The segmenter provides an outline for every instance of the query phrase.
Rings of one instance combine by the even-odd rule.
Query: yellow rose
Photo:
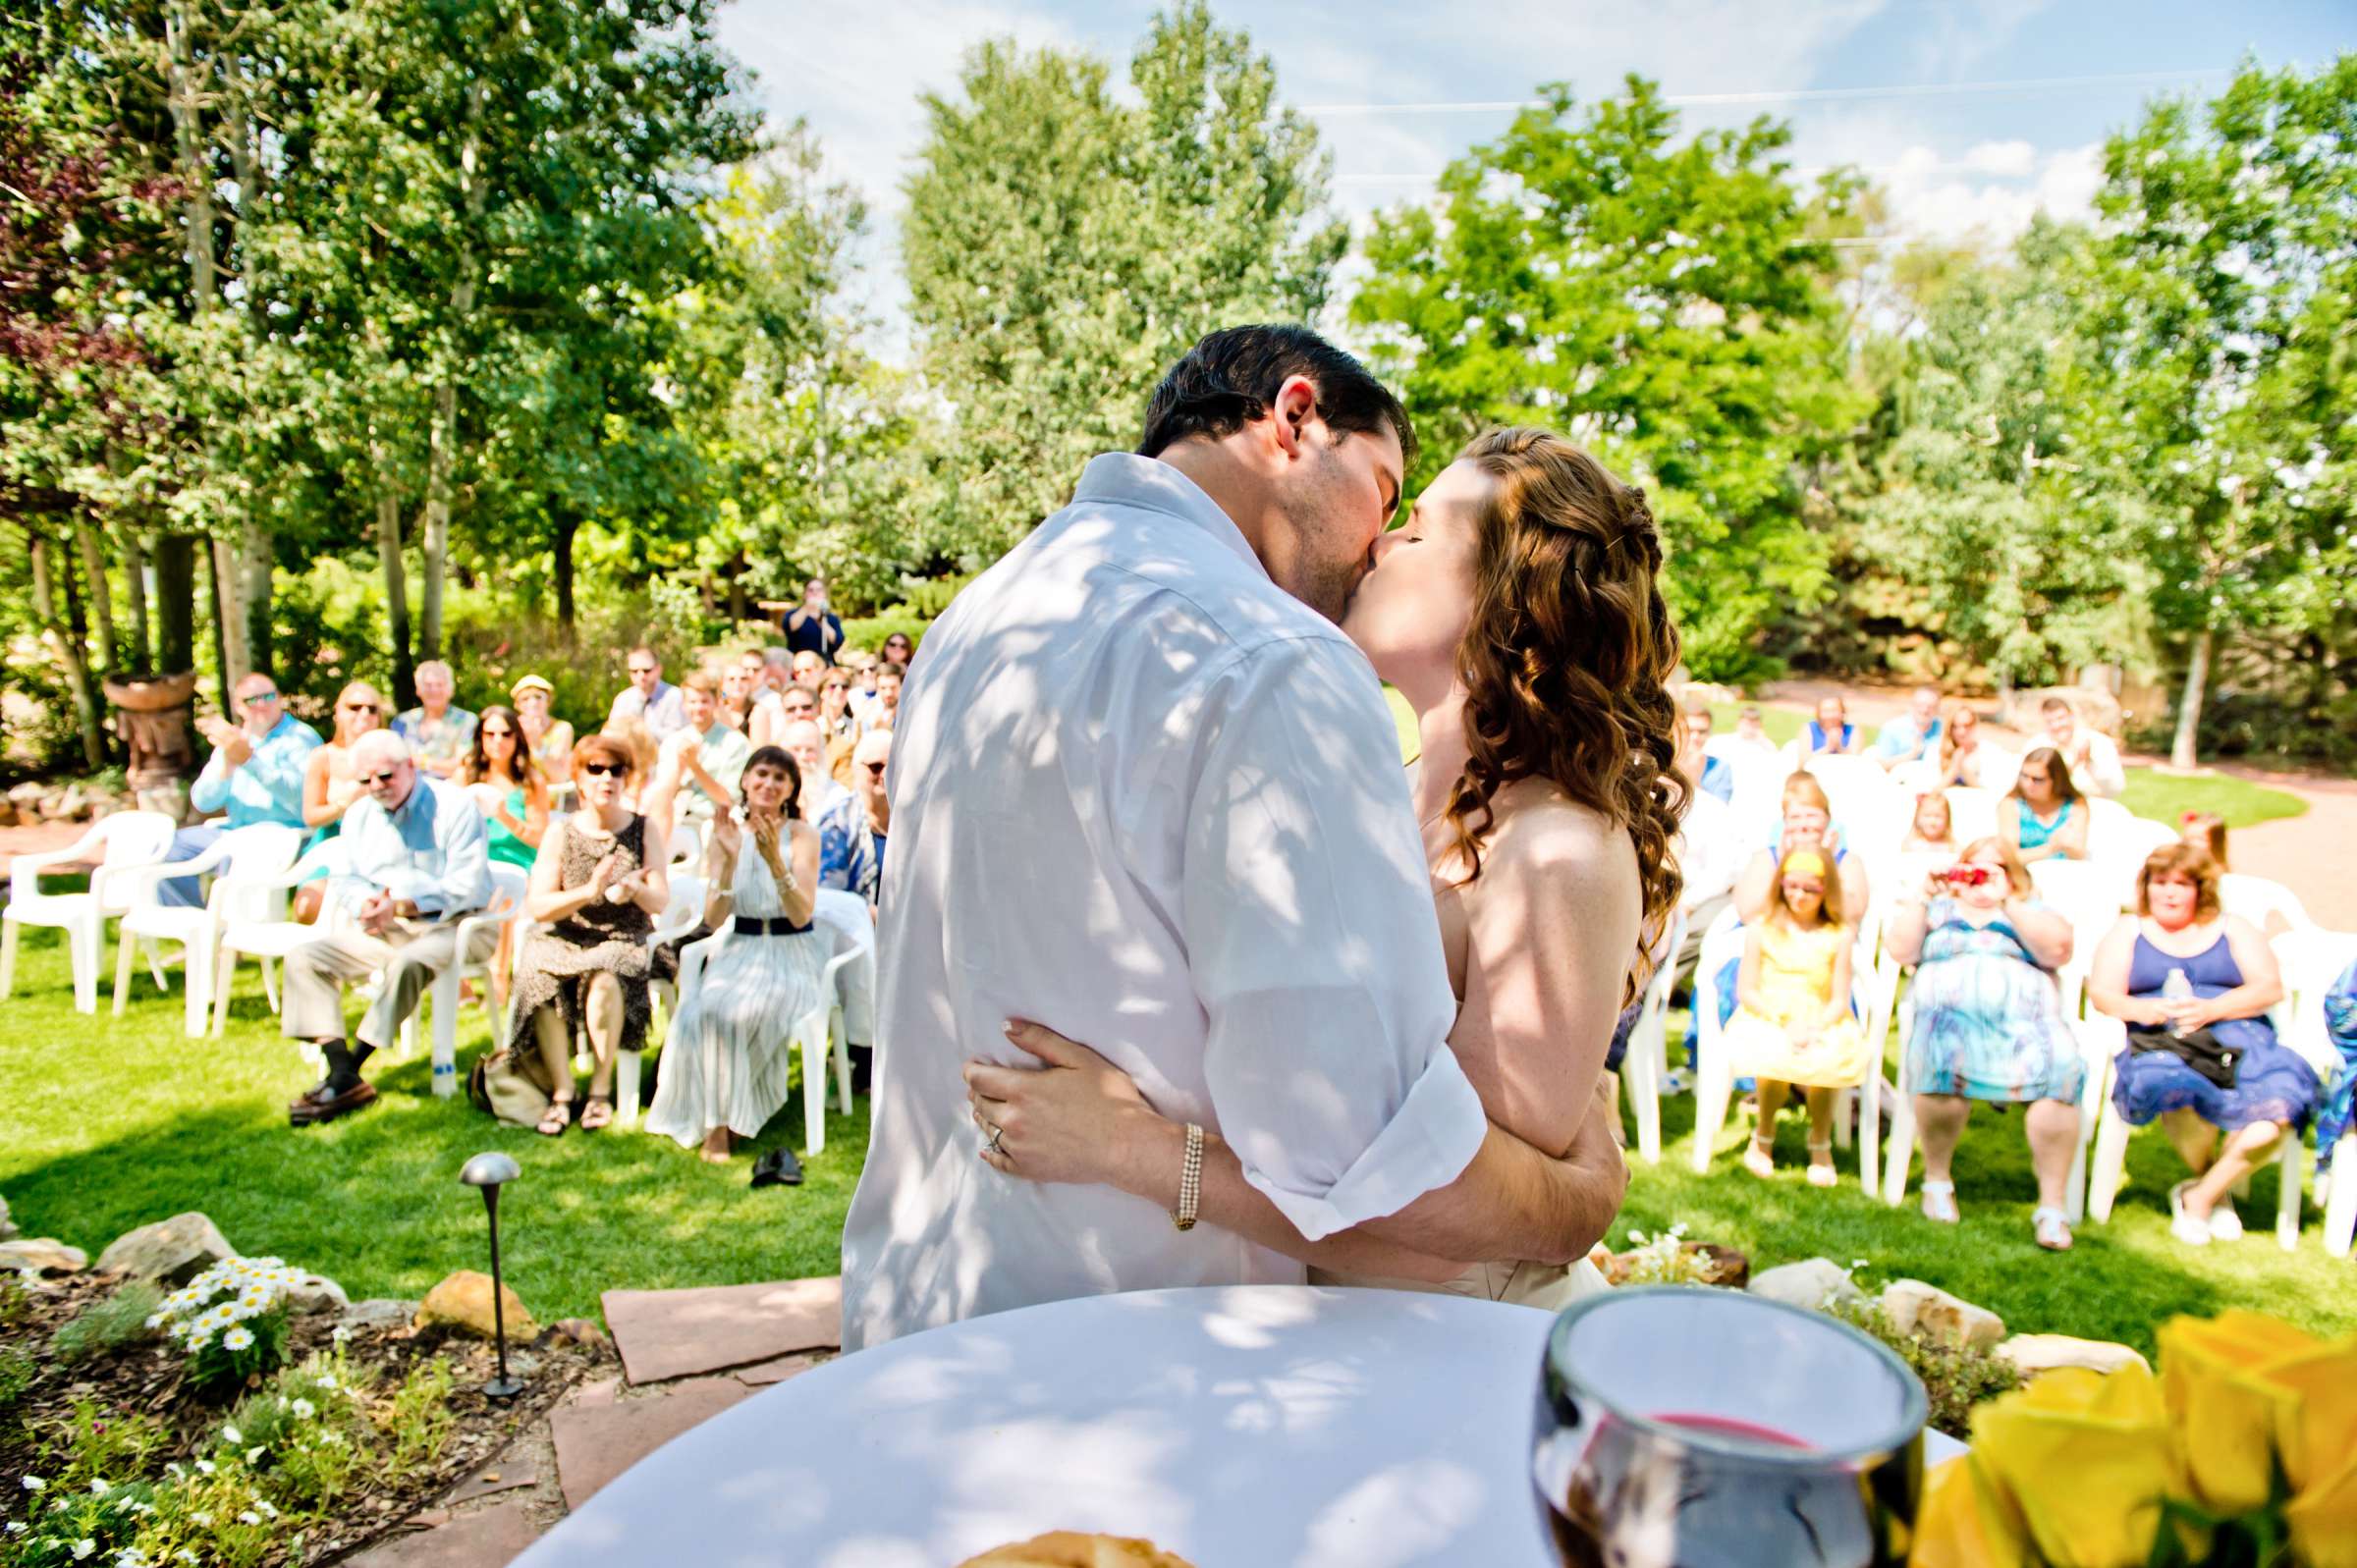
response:
[[[1980,1408],[1973,1417],[1973,1461],[1984,1485],[1992,1483],[2017,1513],[2040,1559],[2056,1568],[2133,1568],[2149,1560],[2159,1531],[2163,1497],[2183,1492],[2182,1476],[2160,1384],[2143,1367],[2131,1365],[2109,1375],[2072,1367],[2049,1372],[2027,1386]]]
[[[1927,1476],[1908,1562],[1910,1568],[2027,1568],[2026,1540],[2018,1516],[1999,1485],[1981,1473],[1968,1453],[1942,1464]]]
[[[2308,1568],[2357,1568],[2357,1454],[2352,1454],[2337,1473],[2301,1491],[2284,1510],[2297,1559]]]
[[[2207,1321],[2178,1316],[2158,1330],[2163,1384],[2168,1412],[2184,1438],[2187,1464],[2195,1494],[2216,1513],[2236,1514],[2266,1506],[2271,1493],[2273,1455],[2278,1433],[2294,1420],[2294,1392],[2269,1375],[2321,1348],[2313,1335],[2265,1315],[2235,1310]]]
[[[2275,1406],[2277,1421],[2274,1436],[2294,1494],[2334,1479],[2350,1456],[2357,1453],[2357,1335],[2275,1361],[2259,1371],[2261,1380],[2281,1393]]]

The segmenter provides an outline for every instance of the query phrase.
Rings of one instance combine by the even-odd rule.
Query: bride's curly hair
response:
[[[1457,456],[1488,473],[1493,487],[1481,511],[1473,612],[1454,666],[1466,693],[1463,722],[1470,756],[1444,808],[1470,881],[1480,873],[1481,849],[1494,825],[1491,801],[1497,790],[1522,778],[1543,777],[1630,835],[1636,851],[1643,900],[1641,950],[1630,967],[1622,1003],[1633,1001],[1682,885],[1672,847],[1688,788],[1673,765],[1676,713],[1667,686],[1679,659],[1679,639],[1656,580],[1664,559],[1660,534],[1642,490],[1622,483],[1587,453],[1559,435],[1537,428],[1506,428],[1479,435]]]

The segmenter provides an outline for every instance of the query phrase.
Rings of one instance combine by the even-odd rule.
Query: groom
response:
[[[984,1164],[959,1069],[970,1057],[1035,1066],[1001,1031],[1022,1017],[1097,1047],[1165,1114],[1217,1129],[1252,1181],[1309,1241],[1349,1230],[1438,1258],[1581,1258],[1616,1213],[1626,1171],[1598,1121],[1557,1162],[1492,1126],[1446,1041],[1455,1015],[1424,855],[1382,688],[1338,622],[1398,500],[1414,440],[1401,406],[1358,362],[1301,327],[1254,326],[1211,334],[1172,368],[1152,397],[1138,453],[1094,458],[1069,505],[962,592],[929,632],[896,723],[891,805],[896,828],[881,899],[882,1002],[870,1151],[844,1235],[845,1350],[973,1316],[1085,1294],[1173,1286],[1302,1282],[1303,1265],[1208,1224],[1181,1232],[1164,1210],[1113,1189],[1014,1181]]]

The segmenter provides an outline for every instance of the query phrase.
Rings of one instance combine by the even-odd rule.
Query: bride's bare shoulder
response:
[[[1494,828],[1484,848],[1484,874],[1537,872],[1595,888],[1614,889],[1636,884],[1635,848],[1627,832],[1617,828],[1601,813],[1568,797],[1560,787],[1545,780],[1522,780],[1504,788],[1493,799]]]

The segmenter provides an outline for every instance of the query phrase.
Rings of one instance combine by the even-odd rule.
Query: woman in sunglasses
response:
[[[535,1129],[544,1136],[561,1136],[571,1124],[574,1096],[573,1043],[585,1023],[595,1064],[580,1124],[584,1132],[599,1130],[613,1121],[612,1075],[617,1052],[642,1050],[651,1009],[648,982],[656,961],[645,938],[670,897],[662,827],[630,809],[625,796],[634,778],[634,761],[622,741],[602,734],[586,737],[574,748],[573,772],[579,807],[550,826],[533,864],[526,913],[538,925],[521,954],[507,1048],[510,1058],[537,1060],[537,1083],[549,1100]]]
[[[302,809],[304,825],[313,830],[304,844],[305,850],[338,836],[344,813],[366,793],[351,762],[351,749],[360,736],[385,726],[385,703],[376,688],[361,680],[348,683],[337,695],[330,737],[306,757],[303,779]],[[298,921],[308,923],[316,919],[328,871],[320,868],[297,890],[293,913]]]
[[[2027,1107],[2024,1122],[2040,1193],[2032,1227],[2039,1246],[2060,1252],[2073,1244],[2064,1207],[2067,1179],[2076,1152],[2084,1064],[2062,1012],[2053,972],[2071,958],[2074,935],[2066,918],[2037,900],[2027,867],[2009,844],[1993,835],[1970,843],[1956,862],[1934,872],[1900,900],[1887,939],[1893,958],[1918,967],[1910,994],[1913,1015],[1901,1088],[1912,1095],[1926,1162],[1920,1209],[1935,1222],[1958,1222],[1950,1162],[1974,1102]]]
[[[751,1139],[785,1104],[790,1091],[791,1027],[817,1005],[832,940],[812,931],[820,857],[818,836],[795,811],[800,783],[794,758],[777,747],[761,747],[749,756],[740,779],[741,811],[716,817],[705,862],[708,892],[705,922],[725,936],[691,997],[685,999],[669,1025],[656,1094],[648,1110],[646,1129],[700,1149],[706,1162],[726,1162],[735,1138]],[[805,1093],[824,1094],[824,1083],[805,1084]]]

